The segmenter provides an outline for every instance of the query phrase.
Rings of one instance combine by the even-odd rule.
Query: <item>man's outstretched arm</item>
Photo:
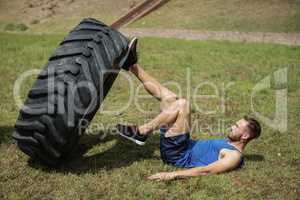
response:
[[[198,167],[170,172],[163,172],[155,174],[149,177],[148,178],[148,179],[153,180],[171,180],[177,178],[183,178],[192,177],[200,175],[211,174],[215,174],[229,171],[235,169],[239,164],[241,160],[241,155],[238,153],[233,152],[235,153],[230,153],[230,155],[226,155],[222,158],[215,162],[207,166],[203,167]]]

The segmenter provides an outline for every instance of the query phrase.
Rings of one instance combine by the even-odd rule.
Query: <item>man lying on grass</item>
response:
[[[148,177],[151,180],[170,180],[176,178],[180,178],[196,176],[204,174],[225,172],[239,168],[243,162],[243,152],[248,142],[260,136],[261,128],[259,123],[254,118],[245,117],[241,119],[233,125],[226,139],[194,140],[190,139],[189,129],[190,113],[188,101],[184,99],[180,99],[173,93],[144,71],[137,63],[136,48],[137,40],[135,37],[130,44],[129,49],[132,66],[128,69],[141,81],[147,91],[160,101],[161,109],[161,113],[149,122],[141,126],[131,125],[124,125],[118,124],[116,127],[120,135],[140,145],[144,145],[147,138],[155,129],[160,129],[160,147],[161,157],[164,162],[185,169],[171,172],[161,172]]]

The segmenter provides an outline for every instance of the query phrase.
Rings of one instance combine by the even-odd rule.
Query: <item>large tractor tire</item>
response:
[[[129,42],[127,38],[117,31],[99,21],[90,18],[85,19],[68,34],[61,43],[38,76],[21,110],[15,125],[15,130],[13,134],[13,138],[17,143],[18,147],[25,153],[34,159],[40,161],[49,166],[57,166],[63,162],[67,157],[78,145],[79,139],[96,113],[118,74],[120,67],[120,63],[124,61]]]

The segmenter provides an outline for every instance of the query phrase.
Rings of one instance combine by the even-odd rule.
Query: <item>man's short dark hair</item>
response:
[[[251,136],[250,136],[249,140],[255,139],[259,137],[261,133],[261,126],[259,122],[255,119],[251,117],[245,116],[244,115],[244,119],[248,122],[248,127],[250,131]]]

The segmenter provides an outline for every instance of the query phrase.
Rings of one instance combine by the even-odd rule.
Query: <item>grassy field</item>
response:
[[[170,2],[160,9],[154,12],[132,25],[134,27],[149,27],[172,28],[201,29],[199,30],[230,31],[255,32],[300,32],[300,1],[288,0],[244,1],[236,0],[230,1],[214,0],[210,1],[196,0],[187,0],[183,1],[177,0],[171,0]]]
[[[267,32],[300,32],[300,4],[298,0],[268,0],[262,1],[254,0],[250,1],[234,0],[230,1],[214,0],[209,1],[201,0],[171,0],[165,6],[129,26],[131,27],[139,27],[178,28],[217,31]],[[87,3],[84,1],[75,1],[69,4],[64,1],[50,1],[42,0],[32,7],[28,7],[28,1],[22,0],[1,1],[0,8],[0,29],[5,29],[14,26],[19,27],[18,24],[26,24],[29,28],[26,32],[43,33],[64,33],[68,31],[78,23],[83,17],[93,17],[103,21],[109,24],[127,12],[133,6],[143,1],[141,0],[109,0],[95,1],[91,0]],[[49,6],[54,2],[53,9],[49,10]]]
[[[47,35],[40,36],[0,33],[0,112],[0,199],[160,199],[298,199],[300,191],[300,166],[299,107],[300,85],[299,81],[300,71],[300,48],[281,45],[261,44],[251,44],[205,41],[188,41],[169,39],[141,38],[140,43],[140,63],[155,77],[162,81],[174,80],[184,88],[181,96],[191,98],[187,95],[186,80],[187,68],[191,73],[190,81],[193,89],[199,82],[210,82],[220,89],[222,84],[234,83],[226,93],[226,111],[221,111],[219,98],[193,101],[192,120],[211,126],[213,128],[203,127],[192,132],[192,136],[199,139],[220,137],[216,134],[218,122],[224,121],[225,127],[246,114],[251,114],[250,97],[253,87],[263,78],[280,69],[288,68],[288,82],[285,86],[288,91],[288,130],[283,134],[264,125],[261,138],[247,147],[245,154],[245,165],[241,170],[219,175],[209,175],[183,180],[177,180],[169,182],[149,182],[146,177],[156,172],[176,170],[175,168],[163,164],[160,159],[158,134],[154,134],[143,148],[117,137],[107,128],[103,129],[97,126],[101,123],[109,127],[121,121],[132,123],[141,123],[158,114],[158,102],[154,99],[146,99],[140,102],[141,108],[150,112],[146,114],[140,112],[134,104],[120,114],[96,114],[89,133],[82,138],[80,154],[75,154],[72,161],[59,169],[50,170],[32,161],[11,143],[11,134],[18,112],[12,93],[14,82],[21,73],[31,69],[40,69],[63,37]],[[128,85],[120,75],[104,102],[103,110],[116,110],[128,101]],[[260,92],[254,100],[256,110],[268,116],[274,116],[275,101],[274,97],[276,86],[272,85],[270,89]],[[36,77],[32,77],[22,86],[23,96],[27,93]],[[205,110],[216,110],[211,114],[204,114],[195,108],[196,104]],[[202,92],[206,94],[213,94],[212,88],[204,88]],[[177,93],[176,87],[171,87]]]

